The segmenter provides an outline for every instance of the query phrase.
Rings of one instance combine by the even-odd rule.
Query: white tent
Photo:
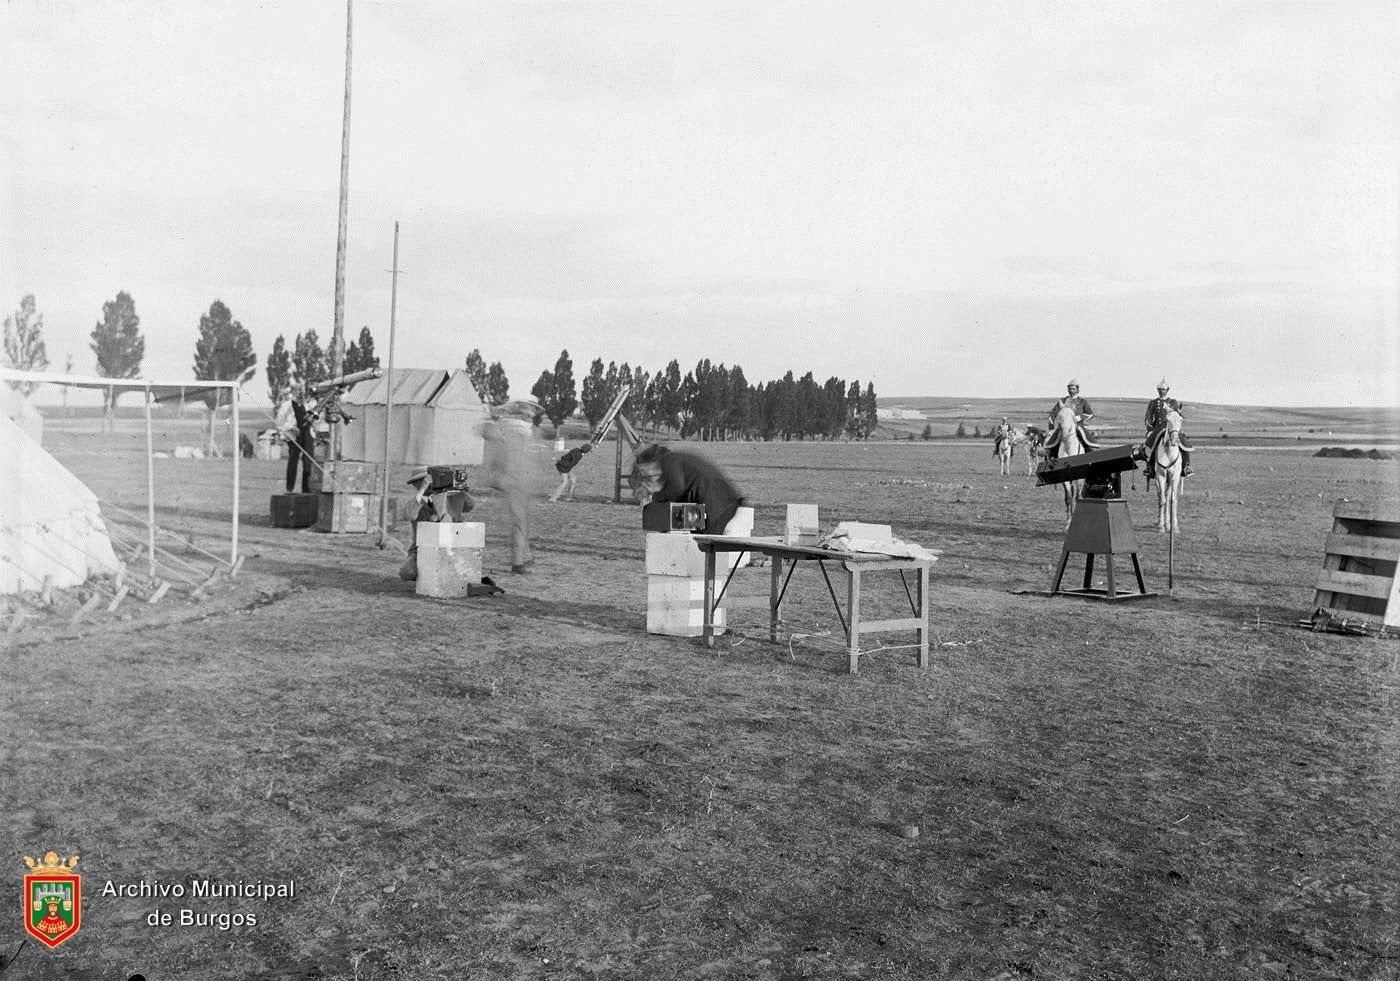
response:
[[[154,402],[193,399],[218,391],[228,390],[231,407],[233,433],[239,433],[239,383],[234,381],[201,380],[169,381],[146,379],[119,379],[51,373],[25,372],[0,366],[0,382],[14,382],[34,385],[51,384],[83,389],[105,390],[111,393],[122,391],[141,391],[145,398],[145,428],[146,450],[148,560],[150,573],[154,576],[156,568],[156,536],[155,489],[150,405]],[[240,493],[240,452],[232,452],[232,493],[229,568],[238,566],[239,497]],[[0,525],[6,524],[9,511],[9,500],[0,495]],[[0,455],[0,461],[8,460],[8,456]]]
[[[42,416],[24,396],[7,384],[0,384],[0,414],[14,422],[34,440],[39,443],[42,439],[43,421]]]
[[[0,595],[41,590],[47,578],[58,588],[77,586],[94,574],[114,574],[121,568],[109,538],[94,494],[5,414],[0,414],[0,458],[6,462],[0,469]]]
[[[392,375],[354,385],[341,399],[354,419],[342,428],[342,453],[344,459],[379,463],[385,461],[385,428],[388,421],[388,454],[390,463],[438,465],[478,465],[483,461],[484,445],[482,430],[489,413],[464,370],[420,369],[394,369]]]

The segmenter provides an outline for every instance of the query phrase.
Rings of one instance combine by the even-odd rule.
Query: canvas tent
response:
[[[6,414],[0,414],[0,459],[6,462],[0,469],[0,595],[41,590],[47,578],[57,588],[77,586],[93,574],[114,574],[121,568],[101,517],[97,497]]]
[[[195,399],[216,392],[222,393],[227,389],[231,410],[232,432],[239,433],[239,383],[234,381],[203,380],[169,381],[146,379],[123,379],[23,371],[0,366],[0,383],[10,382],[34,385],[51,384],[82,389],[103,390],[110,392],[142,391],[145,401],[145,436],[146,448],[148,564],[151,574],[155,576],[157,527],[155,504],[155,487],[150,406],[155,402]],[[240,479],[240,452],[231,453],[232,463],[232,494],[228,567],[235,569],[239,563],[238,548]],[[0,524],[5,524],[4,518],[9,512],[9,499],[0,495]],[[0,455],[0,460],[8,460],[8,456]]]
[[[41,415],[26,398],[7,384],[0,384],[0,414],[14,422],[37,443],[42,441],[43,420]]]
[[[392,374],[354,385],[341,400],[354,419],[342,428],[342,457],[348,460],[384,463],[386,419],[389,427],[388,452],[390,463],[437,465],[479,465],[484,457],[483,426],[490,414],[463,369],[450,372],[440,369],[394,369]]]

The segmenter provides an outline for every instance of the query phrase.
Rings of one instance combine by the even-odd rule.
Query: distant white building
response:
[[[898,407],[877,408],[877,419],[884,420],[923,421],[928,418],[921,410]]]

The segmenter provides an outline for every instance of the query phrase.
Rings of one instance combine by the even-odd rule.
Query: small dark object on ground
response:
[[[1373,448],[1369,450],[1364,450],[1354,447],[1349,448],[1343,447],[1323,447],[1314,454],[1315,457],[1328,458],[1362,459],[1381,460],[1390,460],[1395,458],[1395,452]]]
[[[1325,632],[1349,635],[1395,639],[1400,637],[1400,630],[1365,619],[1354,619],[1338,615],[1333,611],[1320,606],[1314,612],[1311,619],[1311,627],[1314,632]]]
[[[485,576],[479,584],[469,584],[468,589],[468,597],[485,596],[490,596],[502,594],[506,591],[494,582],[489,576]]]

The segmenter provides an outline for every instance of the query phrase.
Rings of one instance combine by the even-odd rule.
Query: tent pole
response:
[[[240,496],[240,468],[242,449],[239,416],[240,386],[236,385],[231,390],[231,407],[233,431],[233,494],[230,566],[236,565],[238,557],[238,543]]]
[[[396,296],[398,268],[399,223],[395,221],[394,228],[393,263],[391,286],[391,304],[386,386],[386,409],[384,435],[383,471],[381,478],[381,502],[379,520],[379,547],[383,549],[387,535],[388,484],[390,463],[390,432],[393,401],[392,394],[394,363],[394,350],[396,319]]]
[[[155,542],[154,477],[151,408],[151,392],[149,382],[145,388],[145,416],[146,460],[148,499],[147,517],[148,521],[148,561],[149,575],[153,580],[156,575]]]

